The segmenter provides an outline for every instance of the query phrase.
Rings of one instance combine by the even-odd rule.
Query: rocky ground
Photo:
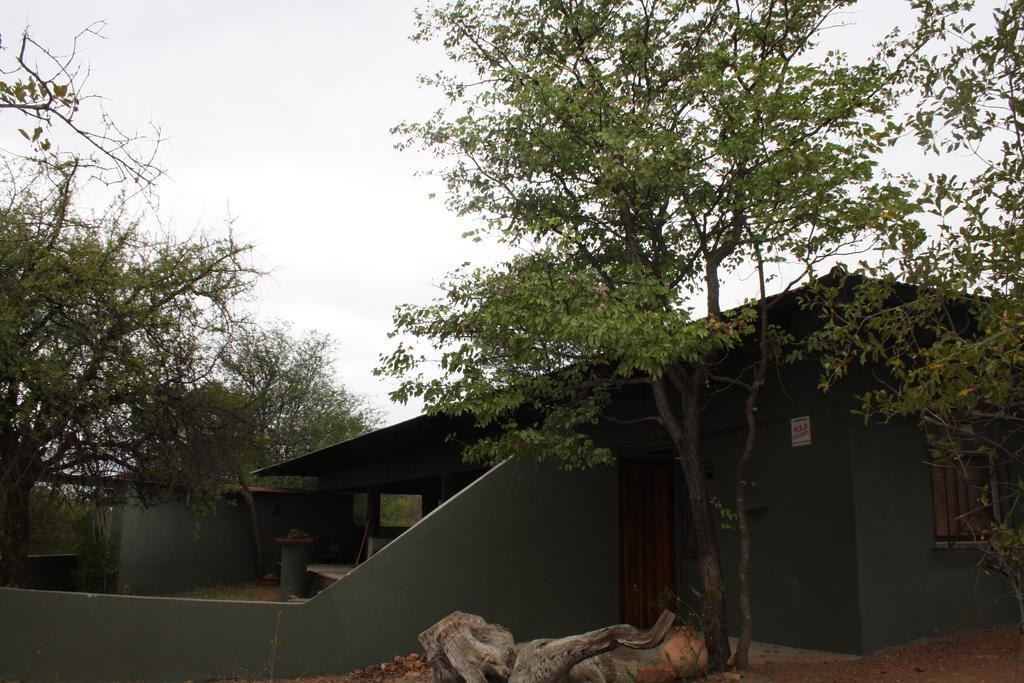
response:
[[[749,683],[859,683],[863,682],[928,683],[1024,683],[1024,659],[1021,655],[1020,641],[1014,627],[1005,627],[961,633],[945,639],[909,645],[872,656],[849,661],[798,663],[763,661],[749,672],[720,674],[700,679],[703,683],[721,683],[739,680]],[[428,683],[431,679],[430,668],[419,654],[411,654],[340,676],[312,677],[292,680],[308,683],[390,683],[401,681],[412,683]],[[265,681],[261,683],[286,683],[282,681]]]

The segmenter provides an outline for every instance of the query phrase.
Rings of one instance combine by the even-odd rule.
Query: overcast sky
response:
[[[91,70],[88,91],[104,95],[108,110],[122,126],[141,127],[152,119],[166,136],[158,159],[169,175],[159,183],[160,220],[184,235],[198,227],[216,230],[232,215],[239,236],[256,244],[258,265],[273,272],[259,286],[254,311],[259,318],[289,320],[297,331],[316,329],[330,333],[338,343],[337,368],[344,383],[384,410],[388,424],[417,415],[421,406],[390,404],[387,384],[371,375],[379,353],[390,348],[391,312],[398,303],[429,301],[442,274],[464,261],[493,259],[495,253],[458,238],[472,224],[446,213],[437,180],[415,175],[435,163],[428,154],[395,151],[390,128],[402,120],[420,120],[442,103],[436,94],[417,85],[416,76],[445,66],[440,46],[411,43],[415,0],[347,0],[295,2],[180,0],[176,2],[5,0],[0,7],[0,34],[8,49],[27,24],[40,42],[56,51],[68,50],[73,36],[94,22],[104,21],[103,39],[85,39],[81,47]],[[899,0],[869,0],[843,21],[849,25],[831,32],[836,46],[863,51],[882,27],[899,15]]]

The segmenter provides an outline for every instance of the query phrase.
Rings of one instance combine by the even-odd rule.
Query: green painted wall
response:
[[[177,502],[168,502],[145,508],[134,506],[127,507],[123,516],[121,536],[121,564],[118,579],[119,590],[146,594],[172,592],[203,586],[251,580],[256,578],[254,547],[246,510],[242,505],[223,504],[217,511],[197,518],[190,509]]]
[[[451,499],[309,605],[320,613],[319,622],[335,624],[328,640],[337,644],[338,669],[387,659],[397,653],[418,652],[417,634],[455,609],[476,613],[511,629],[518,640],[562,635],[604,626],[618,620],[618,539],[617,474],[612,466],[568,474],[530,463],[513,463],[496,468]],[[360,664],[350,657],[356,652],[361,654]]]
[[[755,638],[761,641],[829,651],[857,653],[862,650],[859,604],[853,492],[846,432],[848,406],[841,391],[823,396],[817,389],[817,366],[811,361],[787,367],[785,373],[768,375],[758,408],[758,431],[755,452],[747,477],[766,507],[750,515],[752,534],[752,599]],[[700,444],[705,457],[712,463],[714,495],[729,509],[735,510],[735,469],[745,437],[742,397],[736,392],[716,395],[703,413],[706,432]],[[738,532],[725,528],[720,535],[723,567],[726,574],[727,606],[730,631],[737,636],[740,620],[738,605]],[[790,419],[809,415],[811,427],[811,445],[793,446]]]
[[[181,681],[226,676],[268,676],[273,671],[275,634],[296,633],[302,620],[302,606],[270,603],[226,603],[207,601],[0,589],[0,678],[24,681]]]
[[[454,609],[470,611],[507,626],[521,639],[578,632],[618,621],[618,585],[617,475],[612,467],[568,474],[526,462],[496,467],[318,597],[302,605],[221,602],[27,591],[0,588],[0,679],[83,681],[145,680],[155,682],[233,676],[285,677],[344,672],[420,649],[415,635]]]
[[[258,493],[254,494],[262,541],[264,561],[258,573],[255,564],[255,552],[248,512],[240,497],[230,497],[214,512],[198,516],[181,503],[169,502],[147,508],[128,506],[124,511],[121,534],[119,590],[145,594],[175,592],[203,586],[253,580],[264,574],[279,572],[280,547],[276,540],[293,528],[298,528],[318,538],[336,539],[353,555],[356,542],[352,522],[352,498],[350,494],[321,492],[281,493]]]
[[[852,480],[846,430],[849,405],[841,392],[823,396],[817,389],[817,368],[811,363],[788,367],[783,375],[769,375],[758,411],[759,431],[755,453],[748,475],[768,508],[752,515],[752,598],[756,640],[808,648],[857,653],[862,649]],[[706,403],[702,416],[701,458],[711,466],[713,493],[727,509],[735,510],[735,469],[745,436],[742,397],[738,392],[716,392]],[[684,603],[684,617],[696,622],[696,606],[692,591],[701,587],[693,539],[686,545],[686,492],[679,466],[674,489],[679,513],[678,591]],[[663,433],[656,428],[635,427],[601,432],[596,436],[626,457],[643,457],[670,448]],[[738,635],[740,618],[737,598],[738,533],[723,527],[719,533],[727,595],[727,617],[731,634]],[[811,417],[812,445],[792,447],[789,419],[806,415]],[[640,391],[630,405],[620,406],[621,418],[636,417],[651,408]]]
[[[856,496],[858,563],[865,652],[923,637],[938,637],[963,629],[1013,622],[1018,610],[1008,584],[1000,576],[983,576],[978,566],[978,552],[934,547],[933,505],[928,455],[922,434],[912,422],[865,425],[862,419],[850,416],[849,443]]]
[[[750,514],[752,537],[752,598],[755,638],[761,641],[828,651],[858,653],[862,649],[852,492],[847,454],[837,414],[821,410],[800,412],[811,416],[813,442],[811,446],[791,447],[789,416],[760,424],[759,442],[748,474],[767,508]],[[729,509],[735,509],[734,468],[745,434],[731,431],[704,438],[701,445],[715,456],[714,495]],[[738,635],[740,616],[738,606],[738,531],[724,528],[719,535],[725,572],[730,633]],[[690,577],[697,577],[695,566]]]
[[[1003,578],[979,574],[976,552],[934,548],[931,483],[923,437],[912,422],[867,425],[854,413],[855,395],[867,387],[850,381],[823,396],[817,389],[817,368],[812,362],[788,367],[783,376],[769,377],[760,406],[758,443],[749,474],[767,508],[752,515],[754,638],[763,641],[810,648],[864,654],[920,638],[1013,621],[1017,607]],[[726,391],[709,402],[703,415],[702,455],[713,467],[714,493],[727,508],[735,508],[734,473],[744,434],[738,397]],[[738,538],[735,531],[720,531],[723,569],[727,579],[728,618],[732,635],[738,634],[737,580]],[[812,445],[792,447],[789,419],[805,415],[811,417]],[[681,585],[699,587],[699,574],[693,557],[681,549]],[[650,443],[655,434],[630,436]]]

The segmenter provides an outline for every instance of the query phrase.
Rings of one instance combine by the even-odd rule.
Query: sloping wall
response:
[[[306,604],[240,603],[61,593],[0,589],[0,679],[81,681],[147,680],[152,682],[223,677],[284,677],[344,672],[419,649],[415,635],[454,609],[474,612],[510,628],[519,639],[560,635],[614,623],[618,617],[618,547],[616,470],[608,467],[570,474],[529,463],[511,463],[494,468],[334,586]]]
[[[331,670],[341,671],[390,658],[396,654],[420,651],[417,634],[455,609],[476,613],[511,629],[518,640],[561,635],[604,626],[619,620],[617,475],[614,467],[567,473],[532,463],[508,463],[492,470],[455,496],[311,603],[316,623],[330,625],[322,634],[333,647]],[[281,652],[300,660],[314,655],[315,645],[297,640],[284,644]]]

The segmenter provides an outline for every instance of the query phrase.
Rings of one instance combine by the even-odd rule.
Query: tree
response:
[[[826,328],[821,346],[828,351],[823,382],[826,386],[861,362],[885,368],[883,385],[863,395],[863,412],[872,417],[912,416],[920,419],[937,465],[949,465],[964,473],[980,464],[1003,471],[1004,479],[971,488],[980,508],[956,522],[968,530],[976,513],[993,518],[971,531],[981,545],[983,567],[1007,577],[1020,607],[1020,630],[1024,639],[1024,398],[1024,208],[1024,41],[1024,1],[1012,0],[994,11],[992,24],[984,30],[960,15],[940,20],[949,10],[968,12],[973,2],[951,2],[943,9],[922,1],[918,32],[940,36],[942,51],[913,61],[919,103],[908,125],[924,149],[937,156],[934,168],[947,168],[966,152],[978,165],[965,173],[934,172],[922,184],[919,198],[926,226],[897,236],[891,257],[865,271],[869,278],[846,300],[829,290],[823,304],[833,323]],[[909,293],[898,281],[914,286]]]
[[[209,398],[203,388],[215,370],[219,340],[235,321],[231,302],[251,288],[254,272],[244,261],[248,247],[231,240],[199,237],[185,242],[147,232],[117,204],[100,216],[88,216],[76,211],[74,166],[57,175],[45,173],[26,186],[12,189],[0,209],[0,402],[0,494],[3,498],[3,527],[0,531],[0,585],[20,586],[25,580],[30,494],[40,482],[85,490],[108,489],[112,480],[127,486],[155,481],[169,486],[195,486],[222,477],[223,464],[212,457],[209,445],[217,436],[210,421]]]
[[[81,60],[79,42],[84,38],[101,36],[103,22],[97,22],[76,35],[68,53],[58,55],[36,41],[27,28],[12,48],[0,36],[0,54],[6,52],[12,59],[0,61],[0,112],[20,115],[27,125],[17,130],[29,143],[38,160],[51,165],[73,162],[80,167],[87,167],[104,183],[117,183],[126,180],[141,189],[147,189],[163,174],[155,160],[160,131],[155,130],[152,138],[125,131],[106,115],[99,103],[100,98],[83,90],[90,69]],[[48,137],[53,131],[69,134],[84,144],[85,149],[71,155],[58,150]]]
[[[237,399],[249,438],[238,439],[231,450],[237,459],[237,480],[248,509],[255,546],[256,567],[263,567],[263,552],[255,503],[248,485],[248,473],[254,469],[286,460],[362,434],[379,425],[380,415],[363,397],[350,391],[336,379],[331,353],[334,344],[328,335],[313,331],[295,339],[286,325],[278,323],[265,328],[250,326],[239,328],[225,349],[222,362],[226,377],[225,386]]]
[[[293,336],[287,325],[277,323],[266,327],[246,326],[236,331],[224,351],[225,386],[241,398],[259,442],[244,464],[247,470],[265,466],[314,451],[329,445],[353,438],[379,426],[381,418],[378,411],[368,405],[365,398],[348,390],[336,377],[332,356],[334,343],[328,335],[314,331],[298,337]]]
[[[586,437],[585,427],[608,417],[611,391],[628,384],[645,385],[654,403],[649,419],[665,427],[685,477],[703,584],[700,613],[713,666],[724,666],[729,657],[718,543],[699,451],[700,407],[705,387],[721,381],[747,395],[748,437],[735,482],[741,535],[741,636],[737,663],[744,668],[752,630],[744,469],[753,452],[759,387],[777,348],[766,286],[782,273],[774,288],[785,292],[810,276],[821,262],[861,248],[867,225],[900,222],[909,209],[904,193],[890,183],[874,183],[875,157],[894,128],[887,119],[901,67],[877,58],[856,66],[834,51],[811,60],[821,30],[852,0],[750,1],[649,0],[466,2],[457,0],[420,14],[418,40],[440,37],[452,59],[468,68],[465,77],[442,74],[425,79],[445,92],[455,110],[396,130],[450,162],[442,171],[453,210],[485,219],[475,236],[492,235],[522,254],[494,267],[456,270],[444,284],[445,296],[426,306],[402,306],[395,315],[396,334],[426,339],[441,350],[440,377],[423,374],[428,359],[403,342],[381,361],[380,373],[403,378],[393,398],[424,397],[428,412],[473,415],[479,425],[499,428],[498,434],[467,447],[465,456],[490,462],[524,454],[575,468],[610,459]],[[733,274],[750,272],[756,285],[738,312],[723,311],[722,284]],[[753,338],[758,359],[740,375],[720,376],[715,363],[732,349]],[[706,317],[694,313],[702,298]]]

